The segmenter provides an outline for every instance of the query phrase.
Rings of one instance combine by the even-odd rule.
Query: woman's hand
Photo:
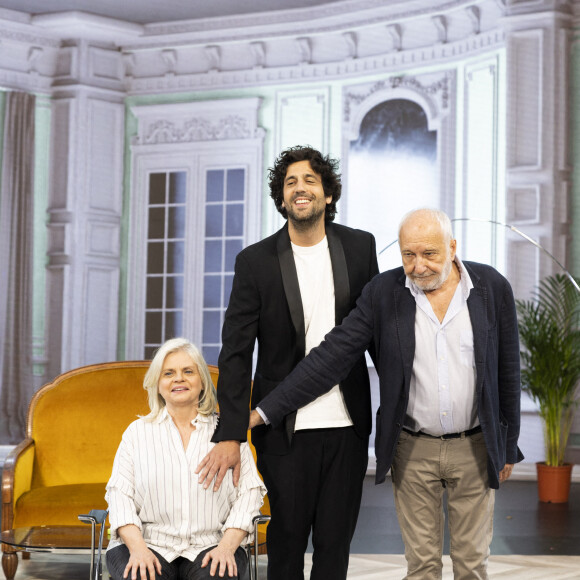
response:
[[[238,572],[235,556],[235,552],[248,532],[235,528],[230,528],[225,531],[221,540],[217,546],[208,552],[207,552],[202,561],[202,567],[208,566],[211,560],[210,576],[215,576],[217,570],[220,577],[224,577],[226,573],[230,577],[236,576]]]
[[[156,577],[155,570],[160,576],[162,572],[162,566],[158,559],[152,551],[146,545],[139,528],[133,524],[129,524],[118,528],[117,532],[129,550],[130,556],[128,563],[123,573],[123,578],[130,580],[145,580],[148,578],[152,579]]]
[[[216,572],[218,572],[220,577],[224,577],[226,573],[230,577],[237,576],[238,572],[235,557],[235,549],[233,550],[220,544],[205,554],[202,563],[202,567],[208,566],[211,560],[210,576],[215,576]]]
[[[145,550],[131,551],[129,560],[122,577],[131,580],[144,580],[148,578],[156,578],[155,570],[160,576],[162,572],[161,565],[158,559],[149,548],[145,547]]]

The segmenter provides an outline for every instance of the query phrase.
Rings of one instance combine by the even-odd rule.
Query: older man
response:
[[[520,420],[520,377],[518,330],[512,289],[506,279],[490,266],[459,260],[449,218],[441,211],[423,209],[409,213],[400,224],[399,241],[403,267],[380,274],[366,286],[352,313],[270,394],[258,404],[259,413],[252,411],[251,426],[265,420],[276,427],[287,413],[299,408],[340,380],[374,338],[376,348],[381,400],[376,426],[377,484],[382,482],[391,467],[396,507],[405,547],[409,579],[429,580],[442,578],[443,496],[447,493],[452,559],[455,579],[487,579],[487,562],[492,534],[494,490],[511,475],[513,464],[524,459],[517,445]]]

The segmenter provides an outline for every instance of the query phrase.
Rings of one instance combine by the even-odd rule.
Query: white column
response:
[[[59,56],[58,74],[55,78],[52,109],[50,187],[48,209],[48,258],[47,293],[49,377],[78,366],[116,359],[119,289],[123,171],[124,110],[123,71],[120,52],[114,48],[77,41],[63,47]]]

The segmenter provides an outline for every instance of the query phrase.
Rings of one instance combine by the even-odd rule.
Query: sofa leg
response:
[[[29,552],[22,552],[21,555],[23,560],[30,560],[31,556],[31,553]]]
[[[4,552],[2,556],[2,566],[6,579],[7,580],[13,580],[14,576],[15,576],[18,564],[18,558],[17,553],[13,552]]]

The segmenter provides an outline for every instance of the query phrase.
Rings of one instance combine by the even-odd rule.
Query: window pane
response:
[[[169,174],[169,203],[185,203],[186,199],[186,172],[175,172]]]
[[[148,245],[147,268],[147,273],[151,274],[158,273],[163,273],[164,269],[164,246],[163,242],[149,242]]]
[[[176,311],[172,312],[166,312],[166,319],[165,340],[176,337],[179,337],[183,334],[182,313],[181,311]]]
[[[224,170],[211,170],[207,172],[207,182],[206,201],[210,202],[221,201],[223,200],[224,178]]]
[[[233,204],[227,206],[226,221],[226,236],[239,236],[243,235],[243,204]]]
[[[221,328],[220,321],[220,311],[205,311],[203,317],[203,337],[202,339],[203,343],[220,343],[220,332]]]
[[[164,239],[165,235],[165,208],[151,207],[149,210],[149,214],[148,235],[149,239]]]
[[[156,346],[147,346],[149,347],[145,347],[145,351],[144,358],[147,360],[151,360],[154,356],[155,353],[158,347]]]
[[[149,344],[161,344],[162,340],[162,312],[146,312],[146,333],[145,342]]]
[[[235,259],[237,255],[242,249],[242,240],[233,239],[235,240],[226,240],[225,253],[225,262],[224,271],[233,271],[235,264]]]
[[[163,304],[163,278],[159,277],[147,277],[147,284],[146,307],[148,309],[153,309],[162,308]]]
[[[204,303],[203,301],[204,308],[221,307],[221,276],[211,275],[205,275],[204,278]]]
[[[167,260],[168,264],[167,273],[184,273],[184,242],[178,241],[172,242],[167,242]]]
[[[208,205],[206,208],[206,231],[205,233],[206,237],[221,237],[223,234],[223,205]]]
[[[206,241],[205,246],[205,272],[221,272],[222,266],[222,241]]]
[[[217,365],[220,348],[219,347],[207,346],[202,347],[202,353],[207,364]]]
[[[166,308],[183,308],[183,276],[178,276],[176,277],[171,277],[167,278],[166,303]]]
[[[170,207],[168,210],[169,214],[168,215],[169,219],[168,226],[168,238],[185,238],[185,207]]]
[[[165,199],[166,174],[164,173],[152,173],[149,177],[149,204],[165,204]]]
[[[226,197],[228,201],[244,200],[244,186],[245,170],[241,169],[233,169],[227,171],[227,192]]]

